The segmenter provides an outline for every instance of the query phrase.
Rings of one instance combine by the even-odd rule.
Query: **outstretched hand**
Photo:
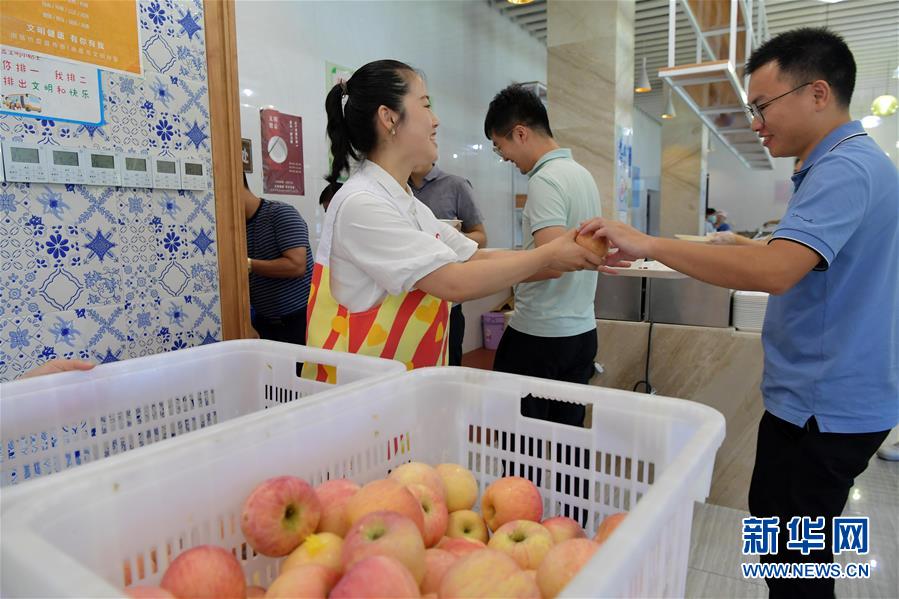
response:
[[[95,365],[89,362],[79,360],[57,359],[53,359],[25,373],[21,378],[25,379],[44,375],[77,370],[84,371],[92,369]]]

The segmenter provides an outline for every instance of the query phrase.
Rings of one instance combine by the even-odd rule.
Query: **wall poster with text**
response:
[[[261,140],[263,187],[263,194],[305,195],[304,177],[302,129],[302,117],[282,113],[274,109],[264,109],[260,111],[261,117]]]

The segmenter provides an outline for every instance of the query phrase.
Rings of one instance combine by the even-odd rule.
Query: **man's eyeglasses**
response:
[[[502,152],[500,148],[494,144],[492,148],[493,152],[500,158],[504,160],[506,159]],[[506,139],[511,139],[513,133],[515,129],[519,124],[517,124],[512,126],[506,134],[501,136]]]
[[[745,110],[748,118],[752,121],[756,118],[760,119],[763,125],[765,124],[765,120],[763,110],[773,102],[802,88],[813,83],[811,81],[805,83],[761,104],[751,103],[745,105]]]

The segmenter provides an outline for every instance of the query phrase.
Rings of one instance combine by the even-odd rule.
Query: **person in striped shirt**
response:
[[[313,268],[313,257],[309,241],[308,226],[296,209],[287,203],[260,198],[251,192],[244,174],[242,195],[246,216],[250,300],[253,308],[252,324],[262,339],[301,344],[306,343],[306,312]]]

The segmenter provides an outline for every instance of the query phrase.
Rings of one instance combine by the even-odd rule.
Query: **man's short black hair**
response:
[[[708,207],[706,209],[706,216],[708,216],[713,215],[717,213],[716,209]]]
[[[552,133],[549,123],[545,106],[535,93],[519,84],[512,84],[501,91],[494,97],[490,104],[485,118],[484,129],[486,137],[490,140],[492,133],[501,136],[507,135],[515,125],[521,124],[552,137]]]
[[[848,108],[854,90],[856,74],[856,65],[852,53],[842,37],[824,28],[799,28],[778,35],[765,42],[751,54],[746,66],[747,72],[751,74],[766,64],[775,61],[782,72],[792,79],[796,86],[819,79],[827,81],[833,91],[837,102],[841,107]]]

